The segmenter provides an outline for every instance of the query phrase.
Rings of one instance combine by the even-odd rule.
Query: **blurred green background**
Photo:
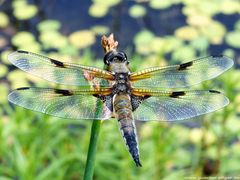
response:
[[[83,121],[65,120],[35,112],[11,105],[7,100],[7,94],[14,88],[27,86],[48,87],[55,87],[53,84],[27,74],[12,66],[7,59],[7,55],[14,50],[20,49],[46,55],[59,60],[103,67],[102,58],[104,54],[100,44],[101,35],[114,33],[119,42],[120,48],[128,54],[132,70],[139,70],[148,67],[179,63],[211,54],[223,54],[235,59],[235,67],[217,78],[200,85],[192,89],[215,89],[224,92],[231,102],[226,108],[213,113],[186,121],[173,123],[155,122],[137,123],[141,156],[143,168],[136,168],[125,146],[118,128],[117,120],[103,122],[97,152],[94,179],[168,179],[183,179],[187,177],[225,176],[240,177],[240,70],[240,0],[130,0],[94,0],[90,1],[62,0],[54,1],[40,0],[0,0],[0,164],[0,180],[13,179],[17,180],[74,179],[82,179],[87,153],[90,136],[91,121]]]

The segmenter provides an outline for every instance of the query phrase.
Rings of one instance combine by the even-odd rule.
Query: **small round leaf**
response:
[[[137,18],[142,17],[146,14],[146,10],[143,6],[139,5],[136,5],[132,6],[129,10],[130,17],[131,15],[133,18]]]
[[[1,12],[0,13],[0,20],[1,18],[0,23],[0,28],[5,28],[9,23],[9,19],[7,15],[5,13]]]
[[[95,43],[95,36],[93,32],[88,30],[80,30],[82,31],[77,31],[73,33],[69,36],[69,40],[71,44],[78,48],[84,48],[89,46]]]

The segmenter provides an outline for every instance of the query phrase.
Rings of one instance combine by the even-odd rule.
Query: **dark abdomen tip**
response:
[[[140,161],[139,157],[135,158],[134,157],[134,161],[137,167],[142,167],[142,165]]]

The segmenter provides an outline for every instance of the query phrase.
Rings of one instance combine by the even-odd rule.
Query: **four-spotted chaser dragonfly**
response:
[[[66,63],[29,52],[23,51],[17,51],[10,54],[9,59],[14,65],[24,71],[49,81],[66,85],[79,86],[77,90],[26,87],[17,89],[10,93],[8,97],[8,101],[25,108],[63,118],[99,120],[106,120],[114,117],[118,120],[121,132],[131,155],[137,166],[141,166],[135,125],[134,120],[145,121],[149,121],[153,120],[162,121],[176,121],[190,118],[215,111],[227,105],[230,101],[221,92],[214,90],[198,90],[176,91],[172,88],[182,88],[194,85],[206,80],[214,78],[228,69],[233,65],[233,61],[229,58],[224,56],[211,56],[199,59],[178,65],[163,67],[153,67],[137,72],[131,72],[129,68],[129,61],[123,51],[112,50],[104,55],[104,62],[107,68],[103,70],[95,67],[91,67],[75,64]],[[94,113],[97,111],[101,113]]]

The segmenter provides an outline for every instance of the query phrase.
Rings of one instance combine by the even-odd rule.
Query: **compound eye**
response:
[[[117,56],[119,60],[124,61],[128,60],[127,59],[127,55],[123,52],[119,51],[121,52],[118,52]]]
[[[111,51],[107,53],[104,57],[104,63],[107,65],[109,65],[113,58],[113,52]]]

